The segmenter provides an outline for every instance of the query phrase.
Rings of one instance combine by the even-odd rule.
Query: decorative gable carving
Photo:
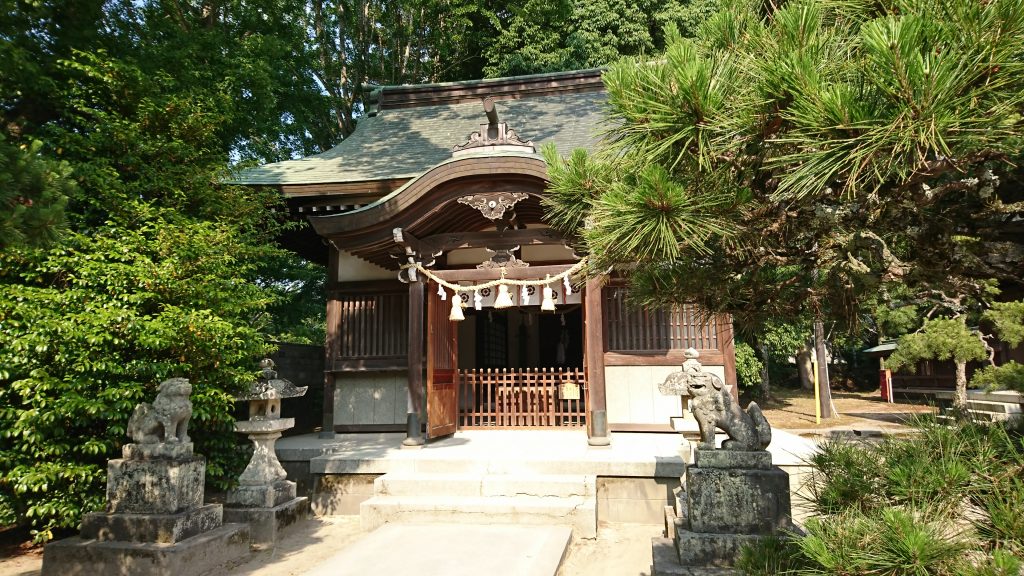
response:
[[[465,196],[458,198],[458,202],[474,208],[480,211],[482,215],[492,221],[500,219],[520,201],[525,199],[529,196],[525,193],[513,192],[498,192],[496,193],[487,193]]]
[[[468,153],[491,147],[500,147],[512,150],[517,149],[531,153],[537,151],[532,141],[523,141],[517,133],[504,122],[500,123],[494,102],[490,97],[485,97],[483,101],[484,110],[488,118],[488,124],[480,124],[480,130],[470,134],[466,142],[453,146],[453,156],[457,156],[463,153]]]

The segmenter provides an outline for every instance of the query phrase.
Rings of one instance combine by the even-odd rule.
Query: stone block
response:
[[[296,498],[296,483],[284,479],[271,485],[257,486],[239,486],[229,491],[226,498],[226,502],[230,507],[272,508]]]
[[[769,470],[772,466],[772,458],[770,453],[764,450],[754,451],[744,451],[719,449],[715,450],[697,448],[694,455],[694,464],[700,468],[743,469],[758,469]]]
[[[669,538],[652,538],[652,576],[739,576],[740,572],[732,568],[722,567],[705,567],[683,566],[679,560],[674,541]]]
[[[263,549],[275,546],[281,533],[287,526],[309,516],[310,510],[309,498],[299,497],[270,508],[239,508],[225,507],[224,512],[224,519],[228,522],[249,524],[251,544],[254,548]]]
[[[692,466],[687,469],[687,515],[690,531],[702,533],[737,534],[766,534],[789,528],[791,524],[790,492],[788,475],[778,467],[767,470],[756,469],[707,468]]]
[[[714,533],[699,533],[688,530],[677,521],[675,542],[679,561],[684,566],[714,567],[725,568],[733,566],[740,553],[741,548],[745,545],[755,543],[763,536],[748,534]]]
[[[200,507],[203,499],[205,476],[205,459],[199,455],[185,460],[169,460],[159,459],[149,460],[119,459],[108,461],[107,503],[107,513],[172,514]]]
[[[245,560],[250,553],[248,526],[243,524],[228,524],[173,544],[136,543],[112,541],[106,542],[75,537],[48,543],[44,550],[42,576],[203,576],[226,573],[226,569]]]
[[[123,446],[122,451],[123,458],[128,459],[159,459],[186,460],[193,457],[193,442],[161,442],[148,444],[130,443]]]
[[[90,513],[83,516],[81,534],[82,538],[104,541],[146,542],[172,544],[218,527],[222,524],[222,507],[218,504],[207,505],[175,514],[120,514]]]

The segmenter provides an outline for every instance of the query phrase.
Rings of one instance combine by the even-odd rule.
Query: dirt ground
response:
[[[830,419],[822,419],[821,423],[816,423],[815,410],[815,401],[813,393],[799,390],[780,389],[772,393],[771,399],[765,403],[758,402],[772,427],[803,433],[812,433],[829,429],[894,431],[903,428],[906,422],[915,415],[932,413],[936,410],[929,405],[906,403],[886,403],[877,392],[832,392],[833,405],[837,416]]]
[[[41,567],[42,557],[42,547],[32,546],[30,542],[26,542],[30,535],[24,530],[14,530],[0,529],[0,576],[26,576],[38,574]]]
[[[822,435],[832,430],[876,431],[897,432],[905,428],[904,423],[916,414],[934,412],[933,407],[917,404],[884,402],[876,392],[833,392],[833,404],[838,416],[815,423],[815,403],[813,394],[797,390],[779,389],[768,402],[760,403],[766,417],[773,427],[812,437]],[[304,573],[307,569],[324,561],[344,546],[356,541],[365,534],[359,529],[359,517],[324,517],[307,520],[289,532],[276,549],[255,554],[250,561],[228,572],[227,576],[291,576]],[[620,524],[601,527],[597,540],[578,540],[569,547],[558,576],[645,576],[650,574],[651,553],[650,538],[661,534],[661,527],[653,526]],[[28,535],[0,532],[0,576],[34,576],[39,574],[42,560],[41,548],[22,543]]]

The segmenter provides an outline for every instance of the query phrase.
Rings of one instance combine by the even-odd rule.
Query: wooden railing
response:
[[[459,402],[459,428],[581,427],[586,424],[587,389],[583,369],[530,368],[526,369],[480,369],[458,370],[457,375]]]

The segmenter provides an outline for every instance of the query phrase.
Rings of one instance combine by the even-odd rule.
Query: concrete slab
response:
[[[308,572],[306,576],[363,576],[371,574],[440,574],[447,576],[478,576],[482,574],[498,576],[554,576],[570,540],[571,529],[562,526],[464,525],[433,524],[429,525],[389,524],[373,532]]]

